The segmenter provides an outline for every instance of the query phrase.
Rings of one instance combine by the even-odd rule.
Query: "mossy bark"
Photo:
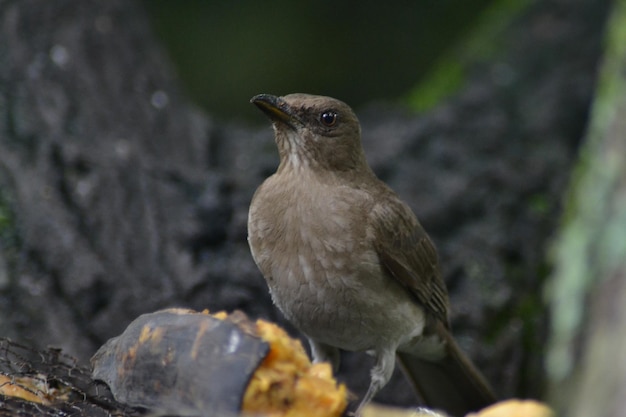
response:
[[[561,415],[578,416],[622,416],[626,409],[626,1],[620,0],[614,3],[612,15],[606,36],[605,55],[592,112],[591,122],[571,187],[562,230],[555,246],[556,269],[549,289],[549,298],[552,309],[552,340],[547,360],[552,399]]]

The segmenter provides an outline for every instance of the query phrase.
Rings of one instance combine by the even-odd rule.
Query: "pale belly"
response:
[[[268,283],[274,302],[287,318],[306,335],[314,340],[350,351],[363,351],[393,344],[400,346],[421,335],[424,324],[423,311],[410,294],[382,271],[373,252],[360,257],[348,256],[347,263],[338,269],[332,265],[326,268],[320,268],[322,261],[313,256],[301,254],[297,260],[293,260],[288,268],[275,267],[271,279]]]

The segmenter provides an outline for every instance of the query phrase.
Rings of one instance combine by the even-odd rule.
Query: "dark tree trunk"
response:
[[[2,228],[3,272],[2,333],[38,345],[54,344],[86,359],[102,341],[120,331],[132,316],[173,302],[181,304],[185,294],[202,279],[185,244],[185,236],[199,227],[194,223],[194,203],[206,185],[210,122],[190,107],[179,95],[168,64],[150,32],[144,11],[133,2],[115,1],[37,1],[1,2],[0,11],[2,33],[1,100],[2,115],[0,161],[3,222]]]

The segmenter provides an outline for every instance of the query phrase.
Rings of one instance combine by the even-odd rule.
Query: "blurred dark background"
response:
[[[610,0],[541,0],[377,2],[185,2],[109,0],[21,0],[0,2],[0,334],[34,347],[58,346],[84,364],[107,339],[117,335],[140,314],[171,306],[234,310],[276,321],[298,335],[271,303],[265,283],[252,260],[246,240],[248,206],[255,189],[276,169],[278,158],[269,123],[247,100],[256,93],[311,92],[339,97],[355,108],[363,126],[363,145],[373,170],[411,206],[437,245],[452,304],[451,319],[456,339],[503,397],[543,397],[545,390],[544,350],[548,327],[543,288],[550,271],[547,254],[560,221],[563,197],[587,127]],[[366,391],[372,359],[363,354],[347,354],[339,375],[358,396]],[[416,397],[399,371],[375,400],[398,405],[414,405]]]
[[[150,15],[152,24],[174,63],[188,95],[212,114],[227,119],[257,116],[246,101],[255,94],[266,92],[282,95],[292,92],[306,92],[338,97],[356,107],[374,101],[384,101],[421,108],[424,100],[433,100],[460,84],[458,67],[462,49],[466,47],[468,39],[478,39],[472,46],[472,54],[493,49],[495,41],[493,37],[476,38],[483,29],[508,22],[512,13],[528,4],[530,0],[496,0],[348,1],[294,2],[287,0],[268,2],[245,0],[227,2],[200,0],[177,2],[165,0],[145,0],[144,4]],[[419,97],[425,86],[419,83],[428,80],[427,97]],[[436,69],[437,79],[427,77]]]

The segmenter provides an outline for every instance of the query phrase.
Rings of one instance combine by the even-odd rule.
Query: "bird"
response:
[[[458,346],[451,332],[449,320],[449,298],[440,270],[436,248],[413,212],[394,191],[377,177],[368,164],[362,144],[360,123],[352,109],[342,101],[329,97],[297,93],[283,96],[260,94],[249,100],[271,119],[280,161],[276,171],[258,187],[251,200],[248,216],[248,241],[252,256],[265,279],[273,302],[287,319],[308,338],[314,362],[329,362],[336,372],[339,366],[340,350],[369,353],[375,357],[368,389],[354,413],[358,415],[391,378],[397,358],[426,406],[446,411],[455,416],[478,410],[495,402],[496,398],[485,379]]]

